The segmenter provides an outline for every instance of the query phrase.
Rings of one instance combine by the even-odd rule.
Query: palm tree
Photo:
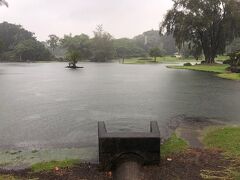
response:
[[[8,3],[4,0],[0,0],[0,6],[4,5],[8,7]]]

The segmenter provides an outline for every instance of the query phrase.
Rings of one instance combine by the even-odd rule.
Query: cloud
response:
[[[150,29],[157,29],[161,21],[163,16],[172,4],[171,0],[115,0],[37,0],[8,0],[9,8],[5,8],[1,7],[0,12],[0,21],[7,21],[9,22],[23,25],[27,30],[34,31],[39,40],[46,40],[49,34],[56,34],[60,36],[71,33],[76,34],[85,33],[91,35],[96,25],[103,24],[105,30],[111,33],[115,38],[124,37],[132,37]]]

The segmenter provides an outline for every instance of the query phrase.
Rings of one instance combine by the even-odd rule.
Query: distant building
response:
[[[144,45],[147,45],[148,43],[148,38],[149,37],[145,36],[145,40]]]
[[[182,55],[177,52],[173,54],[175,55],[174,56],[177,58],[182,58]]]

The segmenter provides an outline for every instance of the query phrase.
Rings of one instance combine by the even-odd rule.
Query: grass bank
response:
[[[36,173],[36,172],[47,171],[51,171],[55,169],[53,168],[68,168],[72,167],[80,162],[78,161],[80,160],[66,160],[62,161],[57,161],[43,162],[32,165],[31,170]]]
[[[226,69],[230,65],[218,64],[214,64],[212,65],[201,65],[185,66],[168,66],[168,68],[179,69],[193,70],[198,71],[209,72],[216,73],[216,76],[221,78],[233,80],[240,80],[240,74],[228,72]]]
[[[164,56],[162,57],[158,57],[155,62],[154,60],[150,58],[151,59],[137,58],[129,58],[124,60],[124,64],[152,64],[157,63],[155,64],[162,63],[168,63],[172,64],[170,63],[176,64],[174,63],[190,62],[195,62],[197,61],[193,58],[178,58],[171,56]]]
[[[145,59],[140,57],[132,58],[128,58],[124,60],[124,64],[147,64],[162,63],[166,63],[172,64],[188,62],[193,62],[197,63],[202,61],[200,58],[197,62],[193,57],[185,58],[179,58],[172,56],[163,56],[161,57],[157,57],[157,58],[155,62],[153,58]],[[223,61],[229,58],[227,57],[229,56],[218,56],[216,59],[216,61],[222,62]],[[122,60],[119,60],[119,62],[122,62]]]
[[[161,145],[161,166],[145,166],[142,170],[144,177],[143,179],[214,179],[240,179],[240,127],[208,127],[202,131],[202,141],[206,147],[202,149],[197,149],[191,148],[189,144],[186,141],[174,134]],[[5,179],[15,180],[18,179],[74,179],[113,179],[107,172],[100,172],[97,165],[86,163],[81,164],[78,160],[66,160],[64,161],[53,161],[34,164],[30,171],[16,171],[18,172],[10,171],[10,174],[0,172],[0,180]]]

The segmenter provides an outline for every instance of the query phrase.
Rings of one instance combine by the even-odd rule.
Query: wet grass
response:
[[[227,69],[228,65],[216,64],[212,65],[202,65],[186,66],[168,66],[169,68],[178,69],[184,69],[191,70],[202,71],[206,72],[221,73],[225,73],[226,71],[226,67]]]
[[[204,135],[203,139],[203,143],[209,148],[218,148],[224,151],[227,155],[232,157],[236,157],[240,158],[240,127],[220,127],[218,128],[208,129],[206,134]]]
[[[68,167],[68,168],[72,167],[78,163],[79,163],[79,160],[65,160],[63,161],[57,161],[43,162],[35,164],[31,166],[31,170],[35,173],[38,172],[47,171],[51,171],[55,169],[53,168],[64,168]]]
[[[131,58],[125,59],[124,64],[152,64],[156,63],[154,64],[163,63],[174,63],[191,62],[196,62],[196,60],[192,58],[178,58],[171,56],[165,56],[161,57],[158,57],[156,61],[153,60],[155,59],[149,59],[143,60],[140,58]]]
[[[232,80],[240,80],[240,73],[223,73],[216,75],[221,78]]]
[[[9,175],[0,175],[0,180],[21,180],[16,178],[16,177]]]
[[[184,151],[189,147],[187,143],[187,142],[180,138],[175,134],[173,134],[168,140],[167,139],[163,145],[161,145],[161,156],[162,158],[175,154],[180,153]]]
[[[225,70],[230,66],[228,65],[218,64],[214,64],[212,65],[201,65],[185,66],[168,66],[168,68],[177,69],[182,69],[191,70],[207,72],[217,73],[217,75],[215,76],[222,78],[232,80],[240,80],[240,74],[236,73],[227,72],[229,71]]]
[[[203,177],[205,177],[205,179],[215,179],[212,177],[217,177],[215,176],[219,174],[223,174],[225,175],[221,178],[224,179],[240,179],[240,127],[212,127],[205,129],[203,137],[203,142],[205,146],[211,149],[218,149],[222,150],[224,155],[226,159],[230,161],[230,166],[225,169],[224,171],[218,172],[215,171],[211,172],[205,172]]]
[[[218,56],[214,59],[217,61],[223,62],[224,61],[230,58],[228,57],[230,56],[223,55],[219,55],[221,56]]]

